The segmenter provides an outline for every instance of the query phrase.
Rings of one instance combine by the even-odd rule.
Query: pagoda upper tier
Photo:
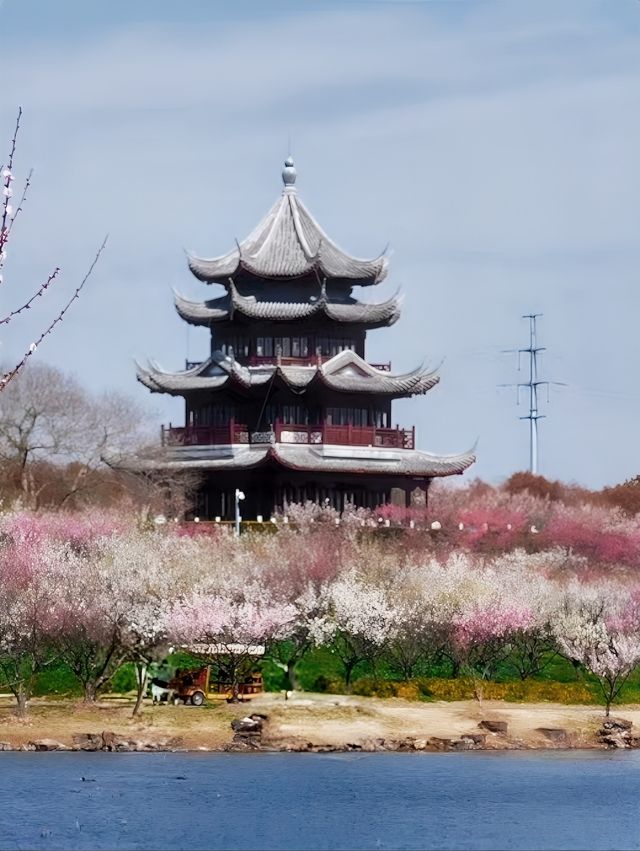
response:
[[[209,259],[189,255],[189,267],[197,278],[208,283],[228,284],[230,277],[236,280],[248,278],[279,281],[307,278],[350,287],[372,285],[381,282],[387,274],[388,261],[384,254],[369,260],[355,258],[342,250],[324,231],[299,198],[295,186],[296,172],[292,158],[288,158],[282,173],[284,188],[281,196],[253,231],[226,254]]]

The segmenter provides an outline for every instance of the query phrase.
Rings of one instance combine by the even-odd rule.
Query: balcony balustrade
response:
[[[306,357],[262,356],[252,355],[245,359],[243,357],[239,362],[243,363],[246,359],[246,365],[251,366],[259,366],[279,364],[283,366],[316,366],[319,359],[322,364],[331,359],[334,355],[319,356],[315,355]],[[391,362],[375,364],[377,363],[369,364],[374,368],[386,372],[391,372]],[[187,360],[185,368],[189,370],[201,365],[202,362],[191,361]]]
[[[272,427],[259,431],[251,431],[247,425],[236,423],[233,419],[228,425],[214,426],[162,427],[161,437],[163,446],[192,446],[242,444],[266,444],[277,443],[309,445],[319,445],[324,444],[369,447],[381,447],[410,450],[415,448],[415,427],[409,429],[368,426],[336,425],[325,423],[316,425],[290,424],[277,420]]]
[[[332,359],[336,355],[313,355],[305,357],[265,356],[259,356],[253,355],[247,358],[247,365],[252,366],[274,365],[276,364],[284,366],[315,366],[319,363],[324,363]],[[373,368],[386,372],[391,372],[391,362],[381,364],[370,364]]]

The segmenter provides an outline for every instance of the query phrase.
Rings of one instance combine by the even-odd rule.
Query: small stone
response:
[[[494,720],[490,719],[486,719],[479,722],[478,727],[486,730],[492,733],[499,734],[506,734],[508,730],[508,725],[506,721]]]
[[[452,741],[451,746],[453,750],[458,751],[464,751],[471,750],[475,748],[475,744],[471,739],[467,738],[462,738],[457,740]]]
[[[259,718],[246,717],[242,719],[235,719],[231,722],[231,726],[235,733],[245,733],[253,732],[257,733],[261,732],[263,724],[262,720]]]
[[[602,724],[602,729],[609,731],[630,731],[633,725],[631,721],[625,719],[613,718],[607,718]]]
[[[103,731],[101,735],[102,744],[101,746],[103,750],[112,751],[116,749],[116,746],[119,739],[114,732],[110,731]]]
[[[563,728],[545,727],[540,727],[535,730],[548,739],[556,743],[565,743],[568,738],[567,730]]]
[[[470,733],[462,734],[461,738],[465,739],[469,739],[475,746],[480,747],[484,747],[486,740],[486,734]]]
[[[42,751],[52,751],[69,750],[64,744],[52,739],[45,738],[32,741],[28,743],[31,750]]]
[[[165,750],[172,751],[184,749],[185,743],[183,737],[179,736],[174,736],[167,739],[163,739],[160,743]]]
[[[11,751],[13,750],[13,746],[8,742],[6,742],[2,741],[1,743],[0,741],[0,752],[3,751]]]
[[[430,737],[429,742],[430,748],[439,751],[443,751],[450,750],[452,746],[452,740],[448,738],[434,737]]]
[[[103,743],[102,736],[98,734],[88,733],[74,735],[72,738],[75,748],[84,751],[97,751],[102,749]]]

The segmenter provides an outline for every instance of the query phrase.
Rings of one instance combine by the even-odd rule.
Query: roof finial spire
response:
[[[297,172],[295,168],[293,158],[289,155],[285,161],[282,173],[282,177],[285,188],[293,188],[297,177]]]

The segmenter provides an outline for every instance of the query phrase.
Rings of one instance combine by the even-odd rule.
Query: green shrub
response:
[[[108,691],[115,693],[125,693],[136,689],[136,681],[135,668],[132,663],[125,663],[118,669],[111,682]]]

